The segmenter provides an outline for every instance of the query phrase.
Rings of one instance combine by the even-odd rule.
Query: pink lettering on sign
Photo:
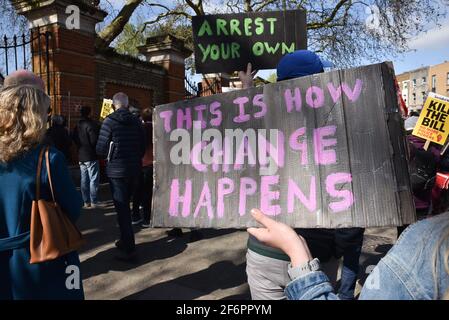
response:
[[[228,195],[234,191],[234,181],[229,178],[224,178],[218,179],[217,190],[217,214],[218,218],[222,218],[224,215],[224,195]]]
[[[198,203],[194,212],[194,217],[196,218],[199,212],[202,207],[206,207],[208,217],[210,220],[214,218],[213,212],[210,189],[207,181],[205,181],[199,198]]]
[[[260,107],[261,110],[258,112],[254,114],[254,118],[260,118],[264,117],[267,112],[267,105],[264,103],[263,98],[264,98],[263,94],[258,94],[254,96],[253,101],[253,105]]]
[[[200,142],[199,142],[193,146],[191,151],[190,156],[191,163],[193,168],[200,172],[208,172],[207,167],[206,165],[202,163],[202,158],[201,160],[202,154],[202,150],[207,146],[207,142],[203,141],[202,141]]]
[[[337,86],[339,87],[336,89],[333,84],[334,83],[329,83],[327,86],[332,99],[335,104],[340,98],[342,93],[341,86]]]
[[[357,79],[353,89],[351,89],[347,83],[342,83],[342,89],[345,94],[351,102],[355,102],[359,97],[362,90],[363,82],[363,81],[359,79]]]
[[[161,112],[160,113],[159,115],[161,119],[163,119],[164,123],[164,129],[167,133],[171,131],[171,119],[173,115],[173,111],[169,110]]]
[[[326,136],[333,136],[336,131],[336,126],[325,126],[327,127],[316,128],[314,131],[314,137],[313,142],[314,140],[315,159],[315,163],[324,165],[336,163],[336,151],[333,149],[324,149],[327,147],[337,146],[337,139],[325,139]]]
[[[185,128],[188,130],[192,128],[192,122],[191,107],[183,109],[178,109],[177,112],[177,128],[180,129]],[[184,122],[186,126],[184,128]]]
[[[247,196],[253,195],[256,193],[257,189],[257,183],[254,179],[247,177],[243,177],[240,179],[239,206],[239,212],[240,216],[241,216],[245,215],[246,211],[246,202]]]
[[[239,115],[235,117],[233,119],[235,123],[242,123],[250,120],[250,115],[245,113],[245,105],[249,100],[249,98],[247,97],[238,97],[240,98],[236,98],[233,102],[234,104],[238,104],[239,108]]]
[[[246,135],[244,137],[238,147],[236,154],[236,158],[234,168],[234,170],[240,170],[245,162],[245,157],[247,157],[249,166],[254,167],[256,164],[256,158]]]
[[[198,117],[197,121],[200,121],[201,123],[201,128],[204,129],[205,129],[207,125],[206,122],[203,117],[203,111],[206,110],[207,106],[205,105],[199,105],[194,107],[194,108],[198,113]]]
[[[306,92],[306,103],[311,107],[316,109],[322,107],[324,104],[324,93],[322,89],[316,86],[311,86]]]
[[[326,190],[330,196],[336,198],[340,198],[341,200],[337,202],[333,202],[329,204],[329,208],[333,213],[337,213],[349,209],[353,205],[354,201],[354,197],[352,191],[348,190],[340,190],[343,188],[335,188],[339,184],[346,184],[352,182],[352,177],[350,173],[335,173],[329,175],[326,179]]]
[[[261,203],[260,210],[266,214],[266,215],[273,216],[279,215],[281,212],[281,208],[279,204],[272,205],[272,201],[280,199],[280,191],[271,191],[270,186],[279,184],[279,175],[274,176],[261,176],[261,186],[260,201]]]
[[[298,198],[301,203],[307,208],[309,212],[313,212],[317,209],[316,196],[316,180],[315,176],[310,176],[310,183],[309,194],[308,199],[298,186],[293,180],[289,179],[288,186],[288,195],[287,212],[291,214],[294,210],[295,198]]]
[[[212,126],[220,126],[222,122],[222,112],[220,109],[221,105],[220,102],[212,102],[210,106],[210,113],[216,117],[212,119],[211,118],[210,122]]]
[[[179,204],[182,203],[182,209],[181,213],[183,217],[187,217],[190,213],[192,196],[192,180],[185,180],[185,191],[183,196],[180,193],[179,179],[173,179],[171,184],[170,191],[170,197],[169,216],[179,216]]]
[[[305,135],[306,131],[306,130],[305,126],[296,130],[292,133],[290,137],[289,142],[290,147],[294,150],[300,151],[301,153],[301,165],[307,165],[308,163],[307,139]],[[302,141],[300,143],[299,138],[303,137]]]
[[[300,112],[302,107],[302,102],[301,93],[299,88],[295,88],[294,93],[293,95],[291,89],[286,89],[284,93],[285,103],[286,101],[287,112],[291,113],[293,111],[293,107],[295,107],[295,111],[296,111]]]
[[[276,146],[270,143],[262,134],[258,133],[258,153],[259,163],[261,167],[265,167],[268,163],[268,156],[272,158],[278,167],[283,168],[285,159],[284,139],[284,135],[282,131],[278,130],[276,137]]]

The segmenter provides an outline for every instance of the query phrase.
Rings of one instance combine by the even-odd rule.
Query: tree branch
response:
[[[266,1],[262,1],[258,3],[254,3],[254,5],[259,4],[260,4],[259,6],[254,9],[254,11],[261,11],[266,7],[279,1],[275,0],[264,0]]]
[[[106,49],[111,43],[123,30],[123,29],[128,22],[136,8],[141,4],[143,0],[127,0],[125,4],[118,14],[108,26],[98,33],[97,38],[95,44],[98,49]]]
[[[346,11],[348,11],[352,5],[352,1],[350,0],[340,0],[327,18],[322,21],[318,22],[312,22],[307,24],[307,29],[310,30],[317,29],[325,27],[334,20],[336,16],[339,11],[344,5],[348,4],[346,7]]]
[[[205,15],[203,7],[202,0],[198,0],[198,3],[196,4],[191,0],[185,0],[186,4],[190,6],[197,16],[198,15]]]

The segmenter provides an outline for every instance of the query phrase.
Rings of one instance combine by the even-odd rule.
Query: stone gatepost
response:
[[[28,20],[33,34],[51,31],[49,56],[50,68],[50,82],[53,113],[74,117],[79,116],[75,106],[86,105],[95,108],[95,40],[96,36],[95,25],[104,19],[107,13],[97,8],[92,1],[80,0],[52,0],[31,2],[26,0],[11,0],[18,14],[24,15]],[[37,38],[32,44],[34,71],[39,60],[38,51],[39,45],[42,45],[42,41],[38,42]],[[46,85],[48,74],[43,74]],[[46,58],[40,59],[46,63]],[[71,127],[75,124],[72,120]]]
[[[184,46],[184,42],[172,35],[166,34],[147,38],[145,45],[139,47],[139,51],[144,55],[149,62],[160,65],[166,70],[167,74],[165,82],[166,94],[167,102],[173,102],[184,99],[185,95],[185,59],[191,55],[192,51]]]

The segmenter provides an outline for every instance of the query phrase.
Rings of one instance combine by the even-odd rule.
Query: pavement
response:
[[[83,281],[86,299],[114,299],[134,299],[138,300],[155,299],[210,299],[214,300],[229,299],[250,299],[249,289],[246,282],[245,261],[247,235],[246,231],[231,229],[202,229],[203,239],[193,242],[189,241],[190,230],[184,229],[183,237],[177,238],[169,237],[166,233],[167,229],[143,229],[135,226],[137,257],[134,262],[123,262],[115,259],[116,250],[114,244],[119,234],[115,211],[110,197],[108,184],[101,184],[100,189],[100,199],[104,204],[104,208],[83,210],[79,224],[81,230],[87,242],[80,252]],[[366,229],[361,259],[360,283],[355,292],[359,291],[369,271],[391,247],[396,240],[396,228],[387,228],[383,229]]]

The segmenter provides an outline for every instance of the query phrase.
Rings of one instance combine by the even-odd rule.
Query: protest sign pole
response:
[[[423,149],[426,151],[427,151],[430,145],[431,141],[430,140],[426,140],[426,144],[425,142]]]
[[[440,154],[441,155],[443,155],[446,151],[449,146],[449,142],[448,144],[447,142]]]

